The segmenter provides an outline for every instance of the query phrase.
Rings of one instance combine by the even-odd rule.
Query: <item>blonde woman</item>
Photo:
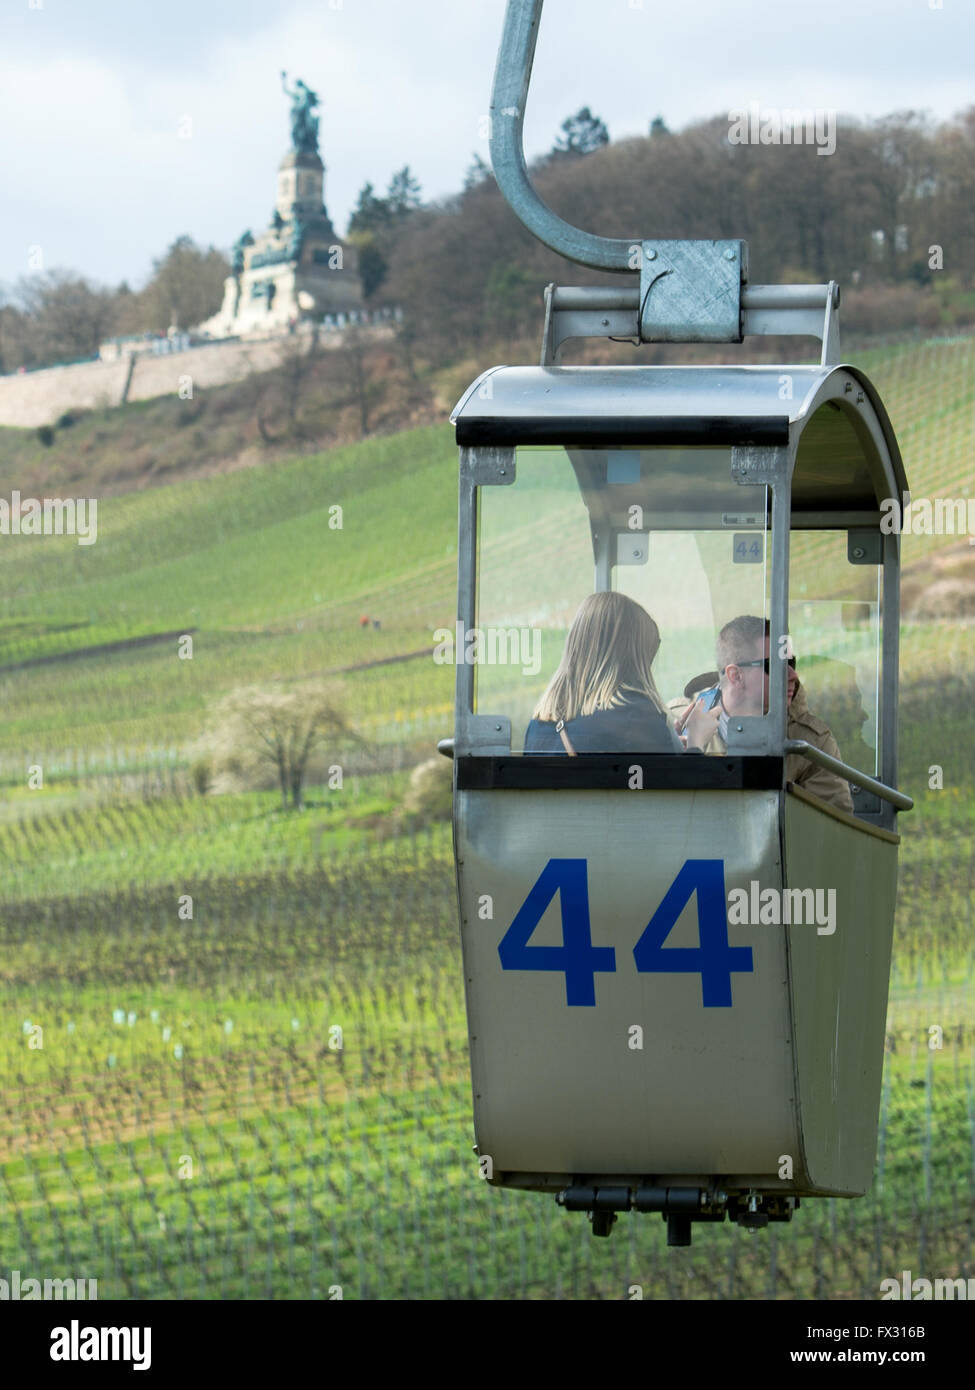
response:
[[[639,604],[618,592],[601,592],[589,596],[581,604],[567,636],[563,659],[535,710],[525,736],[525,753],[642,752],[660,753],[685,751],[669,722],[650,668],[661,644],[657,624]],[[696,711],[686,725],[687,751],[701,751],[714,732],[719,711],[708,712]]]

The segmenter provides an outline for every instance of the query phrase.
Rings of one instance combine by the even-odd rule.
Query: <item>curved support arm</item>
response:
[[[549,248],[571,260],[593,268],[633,274],[632,247],[642,244],[639,237],[628,240],[604,238],[575,228],[554,213],[535,192],[528,175],[523,148],[523,121],[543,0],[508,0],[495,74],[490,115],[490,146],[492,162],[497,182],[511,208],[527,228]]]
[[[853,768],[804,740],[784,740],[783,747],[786,753],[800,754],[804,757],[835,773],[852,783],[874,794],[892,804],[899,810],[910,810],[915,805],[911,797]]]

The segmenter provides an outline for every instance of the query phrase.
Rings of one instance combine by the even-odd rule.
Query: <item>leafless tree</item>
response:
[[[321,744],[332,741],[363,743],[350,727],[340,707],[340,694],[336,690],[317,686],[288,690],[277,687],[252,687],[237,689],[225,697],[216,708],[208,746],[214,773],[227,773],[243,779],[269,764],[274,770],[282,797],[282,809],[303,809],[303,788],[311,754]]]

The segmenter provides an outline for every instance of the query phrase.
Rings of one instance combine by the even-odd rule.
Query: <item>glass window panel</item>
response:
[[[510,717],[513,752],[523,752],[526,729],[564,655],[567,633],[584,599],[594,592],[613,590],[635,600],[656,622],[661,643],[651,671],[671,726],[689,702],[682,692],[694,677],[716,670],[715,637],[729,619],[749,613],[764,620],[768,613],[770,553],[767,488],[739,485],[731,478],[731,448],[609,448],[519,448],[514,485],[479,489],[475,683],[475,708],[480,714]],[[673,739],[641,747],[631,728],[622,749],[617,742],[601,751],[674,751]]]
[[[477,627],[484,640],[475,660],[475,711],[510,716],[513,750],[521,750],[524,731],[562,653],[568,629],[581,602],[593,590],[593,555],[588,514],[564,449],[518,450],[515,484],[479,489]]]
[[[810,711],[826,722],[837,742],[842,760],[869,774],[877,773],[880,673],[881,566],[849,564],[846,531],[792,531],[790,541],[790,630],[800,679]]]

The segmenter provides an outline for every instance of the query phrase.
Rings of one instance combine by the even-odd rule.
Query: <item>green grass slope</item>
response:
[[[197,734],[208,702],[231,687],[273,677],[289,680],[408,653],[429,645],[433,628],[453,620],[456,543],[456,455],[450,427],[443,423],[314,455],[104,498],[99,503],[97,544],[79,547],[74,537],[0,537],[0,679],[6,714],[0,734],[0,757],[76,748],[133,747],[185,743]],[[866,352],[859,359],[881,389],[897,431],[914,495],[963,495],[973,481],[975,339]],[[448,715],[452,673],[426,660],[359,670],[350,677],[350,698],[369,730],[428,714],[432,721]],[[193,660],[179,660],[175,638],[87,654],[88,649],[180,632],[194,633]],[[907,537],[903,543],[906,568],[944,547],[950,538]],[[382,628],[359,629],[358,619],[368,613]]]
[[[282,463],[107,499],[99,506],[97,543],[80,547],[74,537],[3,537],[0,552],[0,671],[7,706],[0,748],[91,746],[175,741],[195,735],[207,701],[233,686],[278,677],[290,680],[430,647],[433,628],[452,619],[456,542],[456,457],[449,426],[439,426]],[[450,698],[450,674],[428,662],[363,672],[353,700],[366,717],[377,710],[376,687],[384,686],[386,709],[441,705]],[[193,659],[179,659],[175,640],[88,655],[86,649],[162,633],[194,633]],[[382,625],[361,630],[358,618],[367,614]],[[55,655],[74,659],[36,664]]]

